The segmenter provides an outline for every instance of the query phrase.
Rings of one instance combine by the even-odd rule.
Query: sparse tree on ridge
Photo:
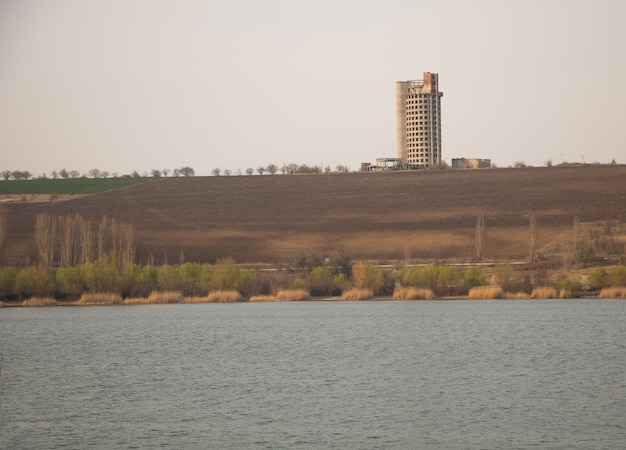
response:
[[[68,179],[69,177],[70,176],[68,171],[64,168],[59,171],[59,175],[64,179]]]
[[[101,174],[101,172],[99,169],[95,168],[91,169],[88,173],[92,178],[100,178]]]
[[[277,174],[276,173],[278,169],[278,168],[275,164],[271,164],[267,166],[267,172],[271,175]]]
[[[250,176],[253,175],[254,171],[252,168],[246,168],[246,174]]]
[[[232,175],[232,171],[229,169],[225,169],[224,171],[224,175],[226,176],[230,176]]]
[[[192,168],[188,166],[186,166],[179,169],[179,173],[184,177],[191,177],[195,176],[195,170]]]
[[[169,169],[162,169],[161,171],[164,177],[167,177],[170,171]]]
[[[101,174],[103,178],[109,178],[107,177],[111,174],[107,171],[102,171]]]
[[[213,168],[211,172],[213,176],[219,176],[221,172],[221,169],[216,167],[217,168]]]
[[[71,170],[69,173],[69,177],[73,179],[79,178],[81,173],[76,170]]]
[[[1,173],[4,180],[7,181],[11,179],[11,171],[7,170],[5,170]]]
[[[265,167],[261,166],[257,168],[257,171],[259,175],[263,175],[265,172]]]
[[[161,176],[161,171],[157,169],[152,169],[151,172],[150,171],[152,177],[156,178],[160,178]]]

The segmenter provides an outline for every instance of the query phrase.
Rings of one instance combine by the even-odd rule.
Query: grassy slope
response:
[[[102,178],[48,179],[18,180],[0,181],[0,194],[65,194],[92,194],[129,186],[145,182],[151,180],[151,178],[139,177],[125,177],[123,178]]]
[[[338,257],[384,261],[411,259],[469,261],[473,258],[476,217],[483,212],[486,223],[484,253],[485,259],[524,259],[528,254],[529,237],[528,224],[531,213],[537,216],[540,248],[571,229],[575,216],[581,223],[608,220],[626,221],[626,166],[569,167],[454,171],[317,175],[169,178],[70,201],[11,209],[9,215],[11,233],[4,258],[5,263],[23,263],[34,260],[32,248],[34,220],[39,211],[61,215],[78,213],[96,223],[104,214],[134,224],[139,243],[138,256],[144,262],[151,256],[157,261],[178,262],[182,251],[185,260],[214,262],[217,258],[232,256],[239,262],[287,262],[303,256]]]

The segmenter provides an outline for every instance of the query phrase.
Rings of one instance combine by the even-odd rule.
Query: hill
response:
[[[138,244],[138,261],[178,262],[182,254],[186,261],[214,262],[217,258],[232,257],[239,263],[268,262],[289,262],[305,256],[359,260],[389,261],[409,259],[470,261],[474,254],[474,240],[477,216],[484,213],[486,229],[482,253],[486,259],[525,259],[529,251],[529,218],[533,213],[537,217],[538,248],[549,245],[570,229],[575,218],[581,222],[626,221],[626,165],[566,167],[364,173],[313,175],[165,178],[67,201],[54,203],[7,205],[8,237],[1,263],[24,265],[35,261],[33,234],[36,215],[42,211],[57,215],[80,215],[97,223],[105,215],[133,224]]]

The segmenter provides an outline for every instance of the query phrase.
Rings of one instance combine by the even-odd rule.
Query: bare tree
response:
[[[120,226],[120,261],[124,266],[128,264],[133,262],[135,258],[136,248],[136,244],[134,234],[134,228],[132,224],[122,223]]]
[[[101,174],[103,178],[109,178],[107,177],[111,174],[107,171],[102,171]]]
[[[157,169],[152,169],[150,173],[152,177],[156,178],[160,178],[161,176],[161,171]]]
[[[221,172],[221,169],[219,168],[214,168],[213,170],[212,168],[211,174],[215,176],[219,176]]]
[[[529,222],[530,236],[529,254],[530,262],[534,262],[536,252],[538,237],[537,229],[536,218],[535,214],[531,214]]]
[[[56,237],[56,217],[53,216],[47,213],[39,213],[36,218],[35,231],[35,243],[37,251],[39,264],[43,267],[47,268],[51,267],[55,257]]]
[[[232,171],[229,169],[225,169],[224,171],[224,175],[226,176],[230,176],[232,175]]]
[[[109,218],[105,214],[102,218],[98,226],[97,240],[96,245],[97,252],[96,255],[98,258],[104,255],[111,248],[111,244],[110,231],[111,230]]]
[[[73,259],[75,240],[75,219],[71,216],[60,217],[58,221],[59,229],[59,263],[61,267],[66,267],[71,266],[74,261]]]
[[[93,235],[91,223],[77,214],[75,219],[77,231],[79,238],[79,243],[80,255],[79,262],[83,264],[91,261],[93,257]]]
[[[92,178],[100,178],[101,176],[101,172],[99,169],[95,168],[91,169],[90,169],[88,173]]]
[[[265,172],[265,167],[261,166],[257,168],[257,171],[259,175],[263,175]]]
[[[0,205],[0,257],[2,254],[3,247],[7,237],[7,215],[6,210],[3,205]]]
[[[69,177],[73,179],[79,178],[81,173],[76,170],[71,170],[69,173]]]
[[[250,176],[253,175],[254,171],[252,168],[246,168],[246,174]]]
[[[267,166],[267,171],[270,175],[274,175],[278,171],[278,167],[274,164],[271,164]]]
[[[167,177],[170,171],[169,169],[162,169],[161,171],[164,177]]]
[[[475,237],[475,261],[481,261],[483,257],[483,247],[485,231],[485,222],[484,215],[482,212],[477,218],[476,224]]]
[[[5,170],[1,172],[1,174],[4,180],[6,181],[10,180],[12,175],[11,171],[7,170]]]
[[[187,166],[180,168],[179,171],[180,174],[185,177],[191,177],[195,176],[195,172],[194,169],[188,166]]]

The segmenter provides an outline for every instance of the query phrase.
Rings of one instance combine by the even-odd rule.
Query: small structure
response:
[[[368,165],[366,170],[372,171],[393,170],[401,170],[405,168],[402,159],[398,158],[376,158],[376,165]],[[361,166],[364,167],[364,165]]]
[[[452,169],[467,169],[490,168],[491,166],[491,159],[467,158],[452,158]]]

